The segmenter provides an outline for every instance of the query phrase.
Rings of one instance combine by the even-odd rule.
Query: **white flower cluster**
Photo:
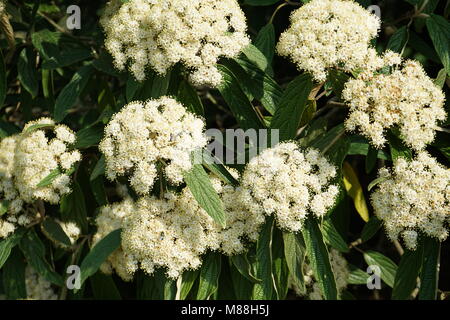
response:
[[[389,74],[364,72],[355,79],[349,80],[345,85],[342,95],[350,108],[350,114],[345,123],[346,129],[350,131],[359,130],[375,147],[380,148],[385,144],[386,140],[384,133],[386,129],[398,126],[402,138],[407,145],[416,150],[421,150],[434,139],[435,131],[438,121],[445,120],[446,114],[444,107],[445,97],[443,93],[426,74],[419,62],[411,60],[405,60],[402,65],[397,67]],[[397,62],[391,61],[396,64],[401,63],[399,56]]]
[[[72,244],[73,244],[77,241],[81,234],[81,230],[79,226],[74,222],[70,221],[69,222],[57,221],[60,226],[69,239],[71,243]]]
[[[149,100],[145,102],[133,102],[124,107],[120,112],[114,115],[105,129],[105,135],[99,146],[106,159],[106,175],[108,179],[114,181],[119,176],[128,176],[132,187],[140,195],[148,194],[151,189],[158,174],[158,166],[165,172],[167,178],[172,184],[179,185],[183,180],[183,172],[191,169],[191,154],[194,150],[203,148],[207,143],[207,138],[204,133],[204,124],[203,120],[188,112],[183,106],[173,99],[168,97],[163,97],[157,100]]]
[[[395,240],[402,236],[406,247],[412,250],[416,248],[418,233],[420,232],[443,241],[448,237],[448,231],[446,227],[450,221],[450,170],[439,164],[435,159],[425,152],[421,152],[410,162],[402,158],[396,160],[392,169],[382,168],[379,172],[379,177],[384,179],[378,186],[376,191],[371,194],[371,201],[377,217],[383,221],[389,238]]]
[[[74,163],[81,159],[81,155],[77,150],[69,151],[67,147],[75,142],[75,135],[70,129],[63,125],[55,125],[53,120],[45,117],[36,121],[29,122],[25,126],[22,133],[2,139],[0,143],[0,199],[8,209],[0,219],[0,238],[6,237],[13,232],[17,226],[24,226],[32,222],[36,216],[36,212],[33,213],[30,204],[39,199],[55,204],[59,202],[60,196],[70,192],[70,177],[63,173],[48,186],[38,187],[37,185],[54,170],[59,168],[65,170],[70,169]],[[53,132],[55,137],[49,141],[44,130],[54,126]]]
[[[251,42],[246,34],[247,25],[245,17],[236,0],[192,0],[188,1],[172,0],[159,1],[153,0],[130,0],[125,3],[121,0],[114,0],[109,2],[101,19],[101,24],[105,30],[106,38],[105,46],[113,57],[116,67],[122,71],[130,61],[130,71],[140,81],[145,79],[145,70],[148,65],[160,74],[165,74],[169,68],[179,62],[185,65],[191,72],[191,80],[194,84],[201,85],[205,84],[215,86],[220,84],[222,77],[216,66],[219,57],[234,57]]]
[[[256,241],[260,227],[264,222],[264,215],[250,212],[237,202],[240,189],[225,185],[216,178],[212,178],[212,182],[224,203],[226,214],[226,227],[222,228],[202,209],[186,187],[180,194],[166,193],[163,199],[147,196],[135,201],[128,197],[123,202],[104,207],[97,219],[98,231],[94,238],[95,243],[115,229],[122,228],[122,246],[111,255],[101,269],[105,273],[111,273],[114,269],[122,279],[129,281],[139,266],[148,274],[152,274],[156,268],[162,267],[166,269],[168,277],[177,279],[186,269],[197,269],[202,263],[202,255],[208,250],[219,250],[228,255],[243,253],[246,241]]]
[[[340,0],[312,0],[293,12],[290,18],[291,24],[290,28],[281,34],[277,49],[279,56],[289,56],[299,69],[311,73],[316,81],[321,82],[325,81],[327,76],[327,69],[336,68],[346,71],[351,71],[361,68],[367,68],[367,62],[375,59],[376,51],[370,47],[370,41],[375,38],[380,27],[380,18],[366,10],[354,1]]]
[[[332,207],[339,192],[338,186],[331,184],[332,178],[336,176],[336,168],[316,150],[310,149],[304,152],[300,150],[296,144],[290,143],[281,143],[274,147],[263,151],[260,155],[251,159],[243,174],[241,185],[243,189],[241,201],[248,207],[249,211],[270,215],[274,214],[280,228],[294,232],[301,230],[303,221],[309,213],[322,218],[328,209]]]
[[[347,262],[343,256],[335,249],[331,249],[329,253],[330,262],[335,279],[336,283],[336,287],[339,295],[347,286],[348,280],[350,272],[349,271]],[[321,289],[318,283],[313,274],[313,270],[311,268],[309,264],[305,264],[306,273],[304,277],[307,288],[307,294],[310,300],[323,300],[323,294]]]
[[[52,181],[51,185],[38,187],[38,184],[54,170],[59,169],[63,171],[68,171],[73,167],[75,163],[81,161],[81,153],[77,150],[70,150],[69,146],[75,142],[76,138],[75,134],[66,125],[55,125],[53,120],[48,118],[41,118],[41,119],[27,123],[24,128],[17,142],[14,159],[14,173],[15,185],[19,192],[21,199],[27,202],[32,202],[37,199],[43,200],[56,205],[60,201],[60,197],[71,192],[70,185],[71,180],[69,175],[62,174]],[[42,125],[48,125],[55,137],[49,140],[47,136],[44,128],[32,130],[32,126],[39,126]]]
[[[57,295],[51,286],[51,283],[38,274],[31,266],[27,265],[25,272],[25,281],[27,296],[27,300],[57,300],[58,296]]]
[[[20,136],[14,135],[3,139],[0,143],[0,198],[3,202],[3,207],[7,206],[6,212],[0,215],[0,239],[5,238],[16,230],[16,225],[22,226],[31,223],[32,217],[24,209],[23,211],[24,204],[22,199],[20,199],[19,194],[15,186],[13,177],[14,161],[14,154],[17,140]]]

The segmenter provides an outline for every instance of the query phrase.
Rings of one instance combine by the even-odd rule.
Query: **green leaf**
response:
[[[87,84],[91,76],[94,72],[94,68],[93,68],[91,63],[82,67],[75,73],[70,81],[62,90],[56,99],[54,113],[54,117],[57,122],[61,122],[67,114],[69,109],[74,106],[77,100]]]
[[[12,250],[20,241],[22,237],[25,232],[25,229],[19,229],[14,233],[7,238],[0,241],[0,270],[1,270],[3,266],[8,259],[10,255]]]
[[[29,126],[25,131],[24,129],[23,134],[28,134],[34,131],[41,129],[44,129],[42,130],[53,128],[54,126],[53,124],[49,124],[39,123]]]
[[[392,293],[392,300],[409,300],[413,291],[417,285],[417,279],[419,275],[422,263],[423,257],[423,246],[420,241],[419,244],[415,251],[413,251],[406,249],[401,259],[396,273],[395,280]]]
[[[303,272],[303,265],[305,258],[306,253],[306,249],[304,241],[302,235],[299,233],[293,233],[283,232],[284,250],[286,262],[292,279],[295,284],[301,292],[305,292],[306,290]]]
[[[440,253],[441,245],[440,241],[434,238],[427,237],[423,239],[424,241],[424,253],[423,257],[421,275],[420,279],[421,281],[419,295],[419,300],[436,300],[437,298],[439,275]]]
[[[447,76],[446,70],[444,68],[440,70],[436,78],[433,82],[440,88],[443,89]]]
[[[63,280],[62,276],[55,272],[45,258],[45,249],[44,245],[33,229],[31,229],[23,236],[19,244],[19,246],[27,261],[36,271],[38,273],[48,281],[54,284],[59,286],[63,286]]]
[[[239,66],[235,67],[230,63],[226,64],[240,81],[241,88],[246,92],[250,93],[252,98],[259,100],[265,109],[272,115],[275,113],[283,92],[281,88],[273,78],[267,73],[263,71],[245,57],[233,59]]]
[[[46,218],[42,223],[41,225],[41,229],[44,234],[52,241],[58,245],[64,247],[70,247],[72,244],[69,238],[62,228],[61,225],[50,218]]]
[[[10,202],[9,200],[0,200],[0,217],[5,214],[8,210]]]
[[[184,174],[185,181],[188,187],[199,204],[218,224],[224,227],[226,223],[226,221],[223,204],[217,193],[213,187],[210,180],[208,175],[204,169],[202,165],[194,164],[191,170]]]
[[[167,71],[166,75],[162,76],[152,71],[149,71],[146,80],[142,82],[135,80],[134,77],[130,76],[127,82],[126,87],[126,98],[128,102],[135,100],[139,100],[144,101],[150,99],[157,99],[166,94],[169,86],[171,76],[171,72]]]
[[[63,221],[72,221],[76,222],[78,226],[80,226],[83,232],[87,232],[87,213],[85,200],[83,192],[79,184],[75,180],[72,183],[72,193],[65,195],[61,198],[60,206],[60,210],[61,216]]]
[[[110,233],[98,242],[91,250],[83,260],[80,267],[80,280],[81,286],[85,281],[85,280],[97,272],[103,262],[116,250],[120,247],[121,243],[121,229],[116,229]]]
[[[249,61],[259,68],[261,71],[265,72],[267,71],[269,67],[269,63],[266,57],[257,47],[252,44],[251,44],[241,50],[243,51],[242,52],[248,60]]]
[[[191,291],[192,288],[200,273],[200,271],[198,270],[188,270],[184,272],[182,276],[181,287],[179,288],[180,292],[179,296],[180,300],[185,300]]]
[[[252,267],[248,259],[246,254],[242,254],[238,255],[235,255],[230,257],[230,259],[232,263],[241,274],[243,276],[248,280],[253,283],[260,283],[261,279],[256,278],[252,271]]]
[[[237,186],[239,185],[239,183],[231,174],[218,158],[213,155],[207,150],[203,150],[202,154],[201,154],[203,161],[203,165],[209,170],[226,183],[230,185]]]
[[[181,103],[191,112],[200,116],[204,116],[204,108],[201,100],[198,95],[196,91],[187,80],[183,80],[180,84],[178,89],[177,100]]]
[[[88,148],[93,146],[97,146],[103,137],[104,133],[104,130],[103,125],[94,125],[96,126],[92,126],[84,128],[77,132],[76,137],[76,141],[73,147],[73,148],[78,149],[83,149]]]
[[[15,300],[20,299],[27,299],[27,294],[25,282],[25,263],[22,256],[16,248],[12,253],[10,257],[6,262],[3,269],[3,285],[6,295],[7,299]]]
[[[252,300],[267,300],[272,299],[274,291],[274,283],[272,259],[272,240],[274,224],[273,217],[269,217],[263,227],[256,245],[256,260],[254,264],[255,270],[255,275],[257,278],[262,280],[262,282],[254,284],[252,295]]]
[[[90,181],[93,181],[99,177],[99,176],[104,175],[105,171],[105,159],[104,155],[102,155],[96,164],[93,170],[92,171],[90,178]]]
[[[377,162],[378,152],[377,148],[376,150],[371,144],[369,147],[369,149],[366,157],[365,166],[365,170],[368,175],[373,169],[374,169]]]
[[[433,14],[430,14],[430,17],[426,19],[426,24],[435,49],[441,60],[442,64],[443,64],[448,75],[450,76],[450,23],[446,19],[441,16]]]
[[[347,279],[348,284],[353,284],[358,285],[362,284],[366,285],[368,280],[369,276],[367,273],[362,270],[351,264],[348,265],[350,271],[349,275],[348,280]]]
[[[288,291],[289,285],[289,269],[286,262],[284,251],[284,247],[283,236],[282,232],[278,229],[274,229],[273,233],[272,244],[273,275],[276,290],[273,294],[272,299],[282,300],[286,299]]]
[[[36,63],[36,58],[31,49],[32,48],[26,47],[21,52],[19,57],[17,66],[18,70],[18,78],[22,85],[31,95],[34,99],[37,96],[39,88],[39,84]]]
[[[365,242],[371,239],[377,232],[381,227],[382,225],[382,221],[377,218],[376,216],[372,216],[369,220],[364,226],[361,235],[361,239],[364,243]]]
[[[0,108],[2,108],[5,101],[6,96],[7,92],[7,75],[4,60],[1,50],[0,51]]]
[[[397,271],[397,265],[390,259],[382,254],[378,252],[372,251],[368,251],[364,253],[364,258],[366,262],[369,266],[372,265],[377,265],[381,270],[381,278],[388,286],[393,287]]]
[[[325,219],[322,225],[322,232],[324,241],[332,247],[336,249],[341,252],[349,252],[349,250],[348,246],[344,240],[334,226],[331,220],[332,219]]]
[[[249,281],[233,266],[230,260],[230,273],[233,289],[236,299],[241,300],[250,300],[252,296],[253,284],[253,283]]]
[[[199,286],[197,294],[197,300],[206,300],[210,298],[214,294],[218,288],[219,283],[218,282],[221,270],[221,255],[216,252],[210,252],[206,257],[202,266],[200,270],[200,277]]]
[[[275,52],[275,45],[276,41],[274,24],[269,23],[261,28],[256,37],[254,43],[255,47],[259,49],[263,53],[267,60],[269,65],[272,63]]]
[[[122,299],[119,291],[114,282],[113,278],[100,272],[98,272],[91,276],[90,279],[91,286],[93,293],[93,295],[96,300],[120,300]]]
[[[331,86],[331,89],[335,95],[339,98],[340,98],[345,84],[349,79],[350,77],[346,74],[343,72],[333,69],[331,69],[328,74],[328,80]]]
[[[401,139],[398,137],[398,133],[388,132],[388,138],[389,144],[392,160],[393,161],[395,162],[398,158],[402,157],[408,160],[412,159],[412,152],[409,148],[405,146]]]
[[[295,138],[304,112],[307,106],[308,97],[312,89],[313,85],[311,76],[307,74],[303,74],[294,79],[285,90],[282,96],[277,109],[273,117],[271,124],[271,129],[280,129],[279,133],[280,141],[290,140]]]
[[[54,56],[48,57],[43,61],[42,66],[43,69],[54,69],[66,67],[81,61],[83,61],[92,57],[92,51],[86,48],[71,48],[69,49],[65,49],[58,54]]]
[[[239,81],[233,73],[226,66],[218,64],[218,68],[223,76],[222,82],[218,88],[222,96],[231,110],[242,129],[246,130],[250,128],[255,129],[262,129],[264,126],[261,120],[258,116],[255,109],[239,85]]]
[[[387,49],[391,50],[398,53],[401,53],[403,49],[406,45],[408,40],[408,30],[406,26],[402,26],[401,28],[397,29],[393,35],[390,38],[387,45]]]
[[[302,231],[305,242],[307,255],[315,277],[317,280],[322,293],[326,300],[338,300],[338,295],[334,275],[332,271],[327,249],[323,241],[322,234],[316,220],[312,217],[308,217],[305,221],[304,227]]]
[[[53,170],[44,178],[35,186],[39,188],[41,187],[45,187],[51,185],[54,180],[63,173],[61,171],[59,168],[57,168]]]

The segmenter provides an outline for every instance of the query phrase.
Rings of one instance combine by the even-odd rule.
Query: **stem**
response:
[[[272,24],[275,17],[279,10],[284,7],[289,5],[288,1],[284,2],[286,3],[283,3],[276,8],[271,17],[269,21],[269,24]]]

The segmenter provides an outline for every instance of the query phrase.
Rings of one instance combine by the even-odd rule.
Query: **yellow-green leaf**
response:
[[[355,207],[362,219],[366,222],[369,220],[369,213],[367,205],[361,185],[357,176],[351,165],[344,161],[343,168],[343,175],[344,185],[347,192],[349,196],[353,199]]]

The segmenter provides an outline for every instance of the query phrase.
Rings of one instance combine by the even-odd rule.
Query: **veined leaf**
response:
[[[275,52],[275,45],[276,41],[275,36],[275,29],[273,24],[269,23],[260,29],[256,38],[254,42],[255,47],[257,47],[265,56],[270,66],[271,62],[272,63]]]
[[[22,237],[25,232],[25,229],[18,229],[11,235],[7,238],[0,241],[0,270],[1,270],[3,266],[8,259],[10,255],[12,250],[20,241]]]
[[[25,282],[25,263],[23,257],[20,252],[17,248],[12,251],[11,256],[6,262],[2,270],[3,276],[3,287],[5,291],[7,298],[12,300],[23,299],[27,299],[27,294]]]
[[[274,290],[274,285],[272,253],[271,251],[274,222],[273,217],[269,217],[263,227],[256,245],[255,274],[257,278],[262,280],[261,283],[254,284],[252,295],[252,299],[257,300],[265,300],[272,299]]]
[[[60,206],[60,210],[61,216],[64,221],[74,221],[81,228],[83,232],[87,232],[87,212],[84,194],[79,184],[75,180],[72,183],[72,191],[69,195],[64,195],[61,199]]]
[[[306,246],[306,250],[309,261],[315,277],[317,280],[322,293],[326,300],[338,300],[338,295],[334,275],[332,271],[327,249],[324,243],[320,229],[316,220],[312,217],[308,217],[305,221],[305,225],[302,231]]]
[[[179,299],[181,300],[185,300],[190,292],[192,288],[200,273],[200,270],[188,270],[183,273],[181,283],[181,287],[176,290],[180,290]]]
[[[54,180],[63,173],[61,171],[59,168],[57,168],[53,170],[44,178],[35,186],[39,188],[41,187],[45,187],[51,185]]]
[[[56,121],[60,122],[64,119],[67,114],[68,110],[74,105],[87,84],[90,78],[94,71],[92,64],[88,64],[79,69],[73,76],[69,83],[63,88],[56,100],[55,104],[54,117]]]
[[[322,225],[322,232],[324,241],[334,248],[341,252],[347,252],[349,251],[349,247],[334,226],[331,220],[329,219],[325,219]]]
[[[106,275],[100,272],[97,272],[90,278],[91,286],[93,293],[95,299],[100,300],[121,300],[121,296],[119,291],[114,282],[112,276]]]
[[[218,287],[218,282],[221,269],[221,254],[214,252],[210,252],[207,256],[204,262],[200,271],[200,277],[199,288],[197,294],[197,300],[205,300],[210,298],[216,291]]]
[[[113,231],[106,236],[95,245],[84,259],[81,264],[80,269],[80,280],[81,286],[85,281],[85,280],[97,272],[103,262],[108,258],[110,254],[120,247],[121,243],[121,228]]]
[[[420,278],[421,282],[419,294],[419,300],[437,300],[438,283],[439,277],[440,257],[440,253],[441,245],[440,241],[434,238],[427,237],[424,239],[424,252],[422,264],[421,276]]]
[[[41,225],[41,229],[44,234],[52,241],[56,244],[62,247],[66,248],[71,246],[72,244],[69,238],[62,228],[61,225],[50,218],[46,218],[42,223]]]
[[[263,128],[264,126],[261,120],[258,116],[255,109],[239,85],[239,81],[233,73],[226,66],[218,64],[218,68],[223,76],[222,82],[218,89],[240,125],[242,129],[246,130],[250,128],[259,129]]]
[[[412,292],[416,288],[417,284],[417,279],[419,275],[421,268],[423,257],[423,245],[420,241],[415,251],[413,251],[406,249],[404,253],[401,258],[396,274],[393,288],[392,297],[393,300],[406,300],[410,299]]]
[[[434,14],[430,14],[430,17],[426,19],[426,23],[430,36],[432,40],[437,53],[440,57],[441,61],[444,66],[447,73],[450,77],[450,23],[446,19],[441,16]]]
[[[382,221],[377,218],[376,216],[372,216],[366,224],[365,224],[361,234],[361,239],[364,243],[365,242],[371,239],[381,227],[382,225]]]
[[[204,116],[204,108],[201,100],[198,95],[196,91],[190,84],[190,83],[184,80],[180,84],[178,90],[177,99],[191,112],[200,116]]]
[[[247,258],[246,254],[241,254],[239,255],[235,255],[230,257],[231,262],[242,275],[243,276],[247,279],[253,283],[259,283],[263,280],[256,278],[253,274],[251,265]]]
[[[397,270],[397,266],[392,260],[380,253],[373,251],[368,251],[364,253],[364,258],[366,262],[369,266],[373,265],[377,265],[381,270],[381,278],[388,286],[393,287],[394,285],[394,280],[396,276]]]
[[[306,253],[306,249],[304,241],[301,233],[292,233],[284,232],[283,235],[285,256],[286,262],[292,279],[301,292],[306,292],[304,277],[303,272],[303,265],[305,258]]]
[[[403,48],[406,46],[408,39],[408,30],[406,26],[402,26],[401,28],[397,29],[393,35],[391,36],[387,45],[387,49],[391,50],[398,53],[402,52]]]
[[[27,47],[21,51],[18,62],[17,66],[18,70],[18,78],[22,85],[31,95],[34,99],[37,96],[39,88],[38,75],[36,65],[36,58],[31,48]]]
[[[291,82],[285,90],[282,96],[277,109],[273,117],[271,124],[271,129],[279,129],[280,133],[279,136],[281,141],[289,140],[295,138],[304,112],[307,106],[307,100],[313,85],[311,76],[307,74],[304,74],[299,76]]]

